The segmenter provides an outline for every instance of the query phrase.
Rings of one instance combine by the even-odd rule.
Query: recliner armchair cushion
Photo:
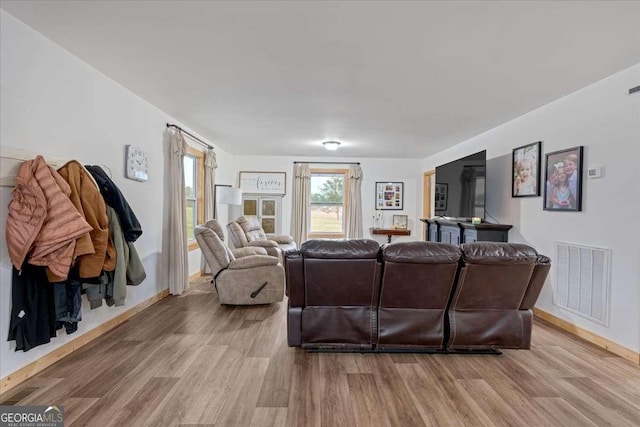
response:
[[[257,240],[266,240],[267,238],[266,234],[262,228],[257,218],[253,216],[241,216],[235,221],[240,225],[244,232],[249,242]]]
[[[292,237],[287,235],[267,234],[264,231],[257,217],[253,216],[241,216],[227,225],[232,242],[235,247],[240,247],[247,246],[250,242],[261,241],[274,241],[278,247],[284,251],[297,247]]]
[[[195,238],[205,257],[211,269],[214,276],[221,270],[227,267],[229,264],[235,257],[213,230],[204,226],[197,226],[194,230]]]
[[[235,270],[251,268],[263,266],[278,265],[279,263],[278,259],[274,257],[266,255],[251,255],[246,257],[236,259],[229,263],[228,267],[226,267],[230,270]]]
[[[223,244],[229,256],[230,260],[237,258],[246,256],[251,255],[267,255],[267,251],[263,248],[257,246],[250,248],[242,248],[230,249],[228,246],[224,245],[224,233],[221,225],[215,218],[206,222],[202,227],[208,228],[214,232],[218,237]]]
[[[265,304],[282,301],[284,292],[284,270],[278,258],[266,255],[252,255],[236,258],[213,229],[205,226],[196,226],[195,231],[196,239],[206,259],[212,270],[214,277],[215,287],[221,304],[238,304],[242,305],[255,304]],[[264,248],[244,248],[246,249],[264,251]]]
[[[252,255],[268,255],[266,249],[261,247],[243,247],[245,248],[231,249],[232,254],[237,258],[240,258]]]
[[[245,247],[258,247],[267,248],[278,247],[278,243],[272,240],[258,240],[254,241],[249,241]]]
[[[293,239],[292,236],[283,235],[267,234],[267,239],[274,241],[280,245],[285,244],[289,244],[293,243]]]
[[[217,234],[221,241],[224,241],[224,232],[222,227],[219,222],[215,219],[213,219],[208,221],[203,225],[206,227],[211,229]]]

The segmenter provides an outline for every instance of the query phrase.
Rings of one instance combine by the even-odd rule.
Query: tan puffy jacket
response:
[[[11,260],[16,269],[20,270],[25,259],[31,264],[48,267],[52,274],[62,279],[67,277],[72,262],[76,239],[92,229],[76,209],[69,198],[70,187],[54,169],[48,166],[42,156],[38,156],[33,160],[22,163],[15,179],[16,185],[13,191],[13,198],[9,205],[6,239]]]
[[[109,237],[109,220],[107,215],[105,202],[97,186],[90,175],[81,164],[74,160],[62,166],[58,171],[64,180],[69,184],[71,189],[70,200],[88,223],[92,226],[92,230],[77,239],[74,255],[77,259],[79,278],[91,278],[100,276],[101,270],[114,271],[116,264],[116,255],[113,243]]]

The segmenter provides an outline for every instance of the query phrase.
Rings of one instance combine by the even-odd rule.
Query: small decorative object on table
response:
[[[384,224],[384,217],[383,212],[375,211],[373,217],[373,228],[383,228]]]
[[[407,227],[408,223],[408,216],[406,215],[393,215],[393,219],[392,228],[395,229],[401,229],[405,230],[409,227]]]

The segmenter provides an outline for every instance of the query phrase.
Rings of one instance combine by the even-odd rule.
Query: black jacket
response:
[[[104,171],[98,166],[85,165],[86,168],[96,180],[100,191],[106,203],[116,211],[126,242],[135,242],[142,233],[142,229],[138,220],[130,206],[118,188]]]
[[[25,261],[20,272],[14,266],[12,276],[12,305],[8,341],[16,341],[15,351],[27,351],[39,345],[49,343],[51,338],[56,336],[56,312],[54,304],[53,285],[48,282],[45,267],[34,266]]]

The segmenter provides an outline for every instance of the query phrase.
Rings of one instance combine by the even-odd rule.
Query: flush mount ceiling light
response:
[[[334,151],[338,149],[341,144],[340,142],[336,141],[326,141],[322,143],[327,150],[329,150]]]

